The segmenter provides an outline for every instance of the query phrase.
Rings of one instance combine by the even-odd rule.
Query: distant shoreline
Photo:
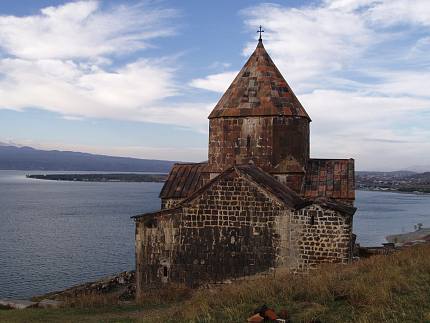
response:
[[[354,189],[357,191],[377,192],[396,193],[402,194],[417,195],[430,195],[430,192],[413,191],[409,191],[391,190],[371,189],[359,188]]]
[[[164,182],[167,178],[168,174],[158,173],[145,174],[139,173],[130,173],[90,173],[84,174],[80,173],[46,174],[26,174],[26,178],[42,180],[64,181],[83,182]],[[417,195],[430,195],[430,192],[412,191],[407,191],[388,189],[372,189],[359,187],[361,188],[356,188],[356,191],[381,192]]]
[[[27,174],[26,178],[32,179],[45,180],[61,181],[84,182],[164,182],[168,176],[165,174],[148,174],[126,173],[102,173],[100,174]]]

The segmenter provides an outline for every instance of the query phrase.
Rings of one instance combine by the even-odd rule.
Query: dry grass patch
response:
[[[306,275],[296,275],[278,271],[275,275],[250,281],[238,282],[220,288],[196,291],[175,314],[175,321],[192,322],[241,322],[252,313],[254,309],[264,304],[272,307],[276,310],[287,309],[293,322],[307,322],[316,317],[325,322],[426,322],[430,308],[430,246],[419,246],[388,256],[376,256],[347,266],[332,264],[325,265]],[[165,317],[166,322],[174,322]]]
[[[68,297],[64,298],[64,307],[81,308],[91,308],[107,306],[115,306],[121,304],[119,297],[121,293],[115,292],[110,293],[100,294],[94,293],[82,294],[77,297]]]

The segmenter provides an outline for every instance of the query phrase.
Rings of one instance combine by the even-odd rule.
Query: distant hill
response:
[[[377,175],[382,176],[386,176],[395,177],[393,178],[409,176],[416,174],[416,172],[407,170],[400,170],[398,171],[386,171],[388,172],[380,171],[356,171],[356,176],[365,176],[372,175],[376,176]]]
[[[425,173],[418,174],[414,174],[408,177],[411,179],[414,179],[419,181],[423,183],[426,183],[430,185],[430,172],[423,172]]]
[[[127,172],[168,172],[175,161],[158,160],[142,159],[110,156],[68,151],[63,151],[53,150],[49,151],[36,149],[29,147],[22,147],[0,144],[0,169],[5,170],[41,170],[64,171],[104,171]]]
[[[430,172],[430,165],[416,165],[414,166],[409,167],[405,170],[408,170],[419,173]]]
[[[420,173],[416,173],[408,171],[382,172],[366,172],[360,171],[356,173],[356,188],[363,190],[378,190],[389,191],[412,192],[430,193],[430,172]]]

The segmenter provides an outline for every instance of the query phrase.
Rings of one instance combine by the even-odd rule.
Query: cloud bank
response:
[[[175,10],[154,8],[144,3],[104,8],[99,1],[77,1],[54,7],[43,8],[38,15],[22,17],[8,16],[0,16],[0,108],[20,110],[31,107],[39,108],[59,113],[69,119],[77,119],[85,117],[120,119],[173,124],[190,127],[202,131],[206,130],[204,122],[209,109],[206,105],[188,104],[167,104],[166,99],[179,95],[181,88],[175,78],[174,58],[164,57],[155,59],[144,57],[142,51],[152,46],[151,40],[162,37],[173,35],[176,30],[167,23],[178,15]],[[139,59],[127,59],[131,53],[138,53]]]

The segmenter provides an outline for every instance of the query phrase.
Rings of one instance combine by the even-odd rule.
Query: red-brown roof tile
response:
[[[207,163],[191,163],[187,164],[183,163],[176,163],[173,167],[160,193],[160,198],[186,198],[199,188],[202,184],[202,179],[201,174],[202,170],[206,167]]]
[[[304,189],[304,198],[316,198],[349,199],[355,199],[354,159],[310,159],[307,166]]]
[[[308,115],[288,84],[279,71],[264,48],[263,44],[260,40],[254,52],[210,114],[209,118],[251,116],[280,116],[278,115],[303,117],[310,120]]]

